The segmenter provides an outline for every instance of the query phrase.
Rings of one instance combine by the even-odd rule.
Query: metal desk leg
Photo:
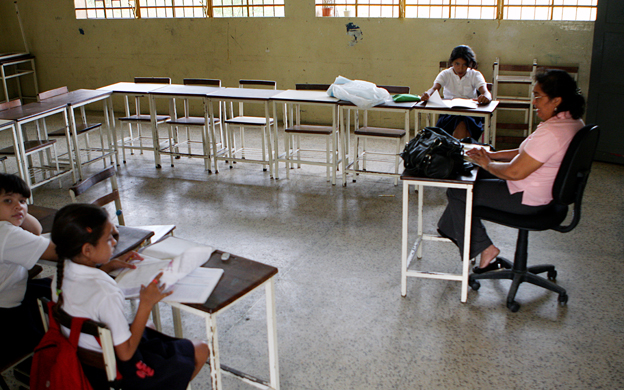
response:
[[[161,167],[160,150],[160,145],[157,125],[156,114],[157,116],[156,108],[155,99],[153,95],[149,95],[149,107],[151,120],[153,149],[155,162],[155,167],[159,170]]]
[[[210,128],[212,144],[213,151],[212,156],[214,165],[214,169],[215,173],[218,173],[217,154],[217,142],[215,137],[214,122],[214,113],[213,104],[212,100],[208,99],[204,99],[204,107],[205,107],[204,111],[206,112],[206,105],[207,105],[209,117],[211,125]],[[222,147],[225,141],[221,139]],[[221,105],[221,101],[218,101],[218,104]],[[227,115],[227,113],[224,114]],[[208,118],[205,119],[208,120]],[[226,118],[221,118],[224,119]]]
[[[206,322],[207,342],[209,349],[209,359],[211,375],[212,389],[215,390],[221,390],[222,388],[221,368],[218,345],[217,326],[216,316],[210,315],[206,315]]]
[[[470,245],[471,231],[472,213],[473,191],[472,185],[468,188],[466,188],[466,205],[465,228],[464,240],[463,257],[462,277],[461,298],[461,302],[464,303],[467,301],[468,285],[470,261]]]
[[[279,151],[278,128],[278,120],[277,105],[274,100],[272,103],[274,122],[273,129],[274,127],[273,137],[275,142],[269,145],[270,152],[273,154],[274,162],[274,177],[277,181],[279,178]],[[269,127],[269,133],[273,130]]]
[[[265,115],[266,125],[265,129],[268,130],[268,139],[264,142],[266,142],[266,150],[268,154],[268,161],[270,178],[276,178],[274,171],[273,156],[273,152],[272,147],[273,143],[272,141],[273,135],[271,131],[272,127],[270,120],[270,112],[269,108],[270,104],[267,100],[265,103]]]
[[[401,294],[404,298],[407,293],[407,261],[408,239],[408,224],[409,210],[408,208],[409,204],[408,200],[409,196],[409,189],[410,185],[407,181],[403,181],[402,215],[402,254],[401,277]]]
[[[274,280],[272,277],[265,286],[266,298],[267,322],[269,360],[270,382],[272,389],[279,390],[279,365],[277,345],[276,313],[275,302],[275,289]]]
[[[182,338],[183,338],[183,329],[181,319],[181,310],[177,307],[171,306],[174,327],[174,331],[175,337]]]

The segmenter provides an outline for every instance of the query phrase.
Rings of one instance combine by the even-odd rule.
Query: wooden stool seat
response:
[[[24,148],[27,154],[38,150],[43,149],[57,142],[54,140],[32,140],[30,141],[24,141]],[[0,150],[0,154],[7,155],[15,155],[15,151],[14,146],[8,146]]]
[[[122,117],[118,119],[121,121],[125,121],[144,122],[150,122],[152,117],[148,114],[141,114],[139,115],[131,115],[126,117]],[[170,117],[165,115],[157,115],[156,117],[156,121],[159,122],[163,122],[169,119],[170,119]]]
[[[331,135],[333,130],[332,126],[307,125],[294,125],[294,126],[283,129],[287,133],[310,134],[327,135]]]
[[[89,123],[85,125],[81,123],[76,125],[76,131],[78,135],[82,134],[99,127],[103,124],[101,123]],[[48,133],[48,136],[57,137],[62,137],[66,135],[65,130],[66,129],[62,128]]]
[[[401,129],[384,128],[374,127],[361,127],[355,130],[354,134],[359,135],[364,135],[381,137],[400,138],[404,137],[406,134],[405,130]]]

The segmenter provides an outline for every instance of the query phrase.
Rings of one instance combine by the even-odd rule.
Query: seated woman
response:
[[[572,77],[563,70],[548,70],[536,76],[536,84],[533,90],[533,103],[538,117],[544,121],[538,125],[537,129],[522,142],[518,149],[495,152],[488,152],[481,148],[472,149],[468,154],[481,168],[474,186],[473,195],[473,206],[485,206],[503,211],[526,215],[537,214],[552,201],[552,187],[560,165],[570,143],[574,136],[584,125],[581,119],[585,109],[585,101]],[[438,223],[438,231],[455,242],[462,253],[464,240],[465,190],[449,189],[447,193],[448,205]],[[500,268],[500,264],[496,259],[500,251],[491,241],[480,219],[473,217],[471,231],[470,258],[474,258],[481,253],[480,265],[473,268],[473,272],[480,273]]]

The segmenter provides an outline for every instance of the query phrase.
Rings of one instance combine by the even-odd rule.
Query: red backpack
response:
[[[85,375],[77,355],[77,347],[82,325],[88,318],[73,318],[69,339],[65,338],[52,314],[53,302],[48,302],[49,329],[34,351],[30,377],[30,390],[60,390],[64,389],[79,390],[92,390],[92,387]]]

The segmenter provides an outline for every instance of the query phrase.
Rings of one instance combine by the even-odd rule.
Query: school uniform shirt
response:
[[[28,277],[28,270],[33,267],[43,254],[51,242],[44,237],[38,236],[12,224],[7,221],[0,221],[0,308],[11,308],[19,306],[22,302],[25,295]]]
[[[434,82],[440,84],[443,88],[443,92],[444,98],[450,99],[457,98],[463,98],[470,99],[477,98],[477,90],[481,87],[487,88],[486,82],[482,74],[478,71],[468,67],[466,74],[461,78],[454,72],[452,67],[439,73]]]
[[[88,318],[106,324],[112,333],[113,344],[117,346],[130,338],[131,334],[128,322],[123,313],[125,298],[115,281],[106,273],[97,268],[86,266],[65,259],[63,282],[61,288],[63,296],[63,309],[72,316]],[[79,341],[79,346],[92,350],[101,351],[101,348],[93,336],[81,334]],[[52,282],[53,301],[57,301],[56,282],[56,274]],[[63,327],[63,333],[68,337],[69,329]]]
[[[524,179],[514,181],[508,180],[507,184],[511,195],[523,191],[522,204],[533,206],[546,205],[552,201],[552,188],[561,163],[574,136],[585,125],[581,119],[573,119],[569,112],[562,112],[539,124],[536,130],[523,141],[519,147],[519,152],[525,152],[534,159],[544,164]]]

